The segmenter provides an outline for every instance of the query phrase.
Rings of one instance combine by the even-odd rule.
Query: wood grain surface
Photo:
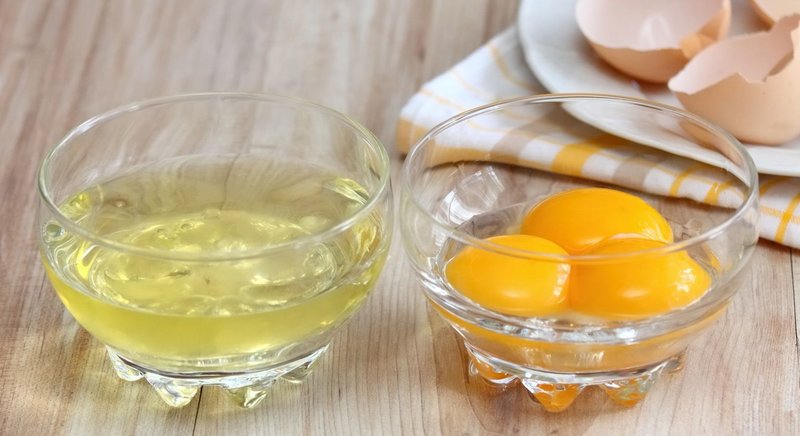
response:
[[[215,90],[271,92],[308,98],[351,114],[371,129],[392,149],[394,126],[400,108],[419,86],[460,59],[514,21],[517,3],[509,0],[335,0],[172,0],[0,0],[0,277],[0,435],[89,434],[459,434],[799,434],[800,371],[795,288],[800,290],[800,262],[795,251],[762,241],[753,260],[751,277],[723,319],[691,348],[684,372],[666,377],[640,406],[622,410],[599,392],[587,392],[564,414],[546,414],[520,391],[495,396],[466,375],[464,358],[454,335],[427,307],[396,239],[378,287],[366,306],[336,338],[333,349],[305,385],[282,385],[255,410],[239,410],[217,389],[205,389],[187,408],[169,409],[144,382],[128,383],[116,378],[101,346],[74,322],[45,280],[35,241],[38,201],[33,178],[42,153],[75,124],[96,113],[130,101],[169,94]],[[396,174],[402,158],[393,152]]]

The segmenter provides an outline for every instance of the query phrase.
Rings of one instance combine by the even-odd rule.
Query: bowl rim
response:
[[[582,93],[555,93],[520,97],[501,100],[471,109],[458,114],[433,127],[412,146],[403,163],[401,189],[413,207],[429,222],[447,233],[449,237],[458,242],[497,254],[528,259],[573,264],[598,263],[622,260],[635,257],[663,255],[686,250],[713,239],[743,219],[744,215],[757,208],[758,200],[758,173],[754,162],[747,151],[736,138],[720,127],[698,116],[681,109],[668,105],[643,99],[606,94]],[[423,207],[412,194],[411,179],[411,163],[419,158],[426,144],[440,133],[453,126],[479,116],[521,104],[565,103],[578,101],[604,101],[635,105],[670,113],[691,121],[697,124],[730,143],[742,159],[746,172],[742,181],[748,184],[744,200],[726,219],[702,233],[680,241],[671,242],[659,247],[622,253],[565,255],[532,251],[513,248],[498,244],[475,237],[453,226],[440,222]]]
[[[365,218],[390,192],[391,165],[388,152],[378,137],[359,122],[347,115],[331,108],[301,98],[267,93],[215,91],[211,92],[180,94],[141,100],[119,106],[96,115],[82,122],[72,129],[47,151],[37,170],[37,189],[41,201],[59,223],[67,230],[102,247],[150,258],[199,262],[237,261],[261,257],[269,254],[286,250],[300,248],[327,240],[345,231]],[[51,195],[48,171],[57,154],[75,139],[90,130],[128,114],[170,104],[203,101],[228,100],[254,101],[263,103],[280,105],[317,111],[343,123],[353,129],[377,158],[379,176],[378,183],[367,201],[354,213],[328,229],[278,244],[233,253],[227,252],[213,252],[197,254],[176,252],[162,249],[144,248],[107,238],[93,232],[63,214]]]

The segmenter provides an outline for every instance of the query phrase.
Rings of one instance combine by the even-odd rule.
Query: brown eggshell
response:
[[[771,25],[783,17],[800,13],[800,0],[749,0],[751,7],[762,20]]]
[[[726,40],[709,47],[692,59],[680,73],[669,81],[668,86],[685,108],[720,125],[742,141],[763,144],[780,144],[800,135],[800,30],[800,14],[779,20],[770,31],[743,35]]]
[[[657,83],[665,83],[673,76],[698,52],[726,35],[730,24],[730,0],[579,0],[576,7],[576,19],[580,30],[600,57],[619,70],[641,80]]]

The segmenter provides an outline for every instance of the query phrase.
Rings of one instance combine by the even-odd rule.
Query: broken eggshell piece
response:
[[[641,80],[657,83],[665,83],[673,76],[698,52],[726,35],[730,24],[730,0],[579,0],[576,7],[576,19],[580,30],[600,57],[619,70]]]
[[[781,18],[795,14],[800,14],[800,0],[749,0],[750,4],[752,8],[762,20],[771,25]]]
[[[718,43],[705,50],[689,62],[679,74],[669,81],[668,86],[685,108],[718,124],[743,141],[770,145],[783,143],[800,134],[800,117],[797,113],[800,103],[800,14],[781,19],[770,31],[738,36]]]

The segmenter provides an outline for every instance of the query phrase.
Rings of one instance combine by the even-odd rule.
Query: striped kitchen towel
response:
[[[493,160],[597,180],[664,195],[684,197],[708,203],[730,207],[739,204],[743,196],[732,179],[730,183],[710,175],[708,165],[692,162],[684,158],[648,159],[641,157],[641,147],[626,146],[619,138],[597,131],[592,141],[572,142],[566,139],[559,143],[550,137],[530,135],[510,142],[505,140],[509,132],[501,127],[470,123],[465,127],[474,138],[457,147],[441,146],[436,158],[442,162],[469,159],[488,155],[481,148],[487,143],[505,146],[504,152],[489,154]],[[397,147],[404,153],[428,130],[448,118],[468,109],[502,99],[547,93],[528,69],[514,26],[503,32],[453,67],[424,85],[402,109],[397,127]],[[760,213],[759,230],[762,237],[800,249],[800,178],[760,175]],[[482,144],[480,138],[496,138]],[[583,129],[593,129],[583,124]]]

